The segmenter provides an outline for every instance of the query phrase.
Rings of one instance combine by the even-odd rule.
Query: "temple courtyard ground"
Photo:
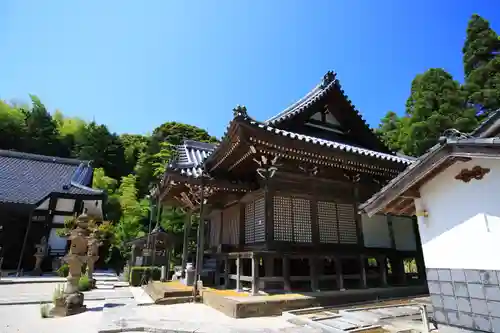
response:
[[[47,279],[42,283],[33,280],[25,279],[24,283],[14,283],[6,279],[0,282],[0,333],[65,333],[69,332],[76,333],[152,332],[193,332],[204,333],[215,332],[219,333],[234,332],[298,332],[309,333],[330,332],[291,319],[290,313],[279,316],[238,319],[232,318],[206,305],[197,303],[189,303],[169,305],[154,305],[151,298],[140,287],[129,287],[115,277],[108,279],[102,276],[98,281],[99,288],[85,293],[86,312],[74,316],[59,318],[42,318],[41,311],[42,303],[51,303],[53,291],[63,280],[52,281]],[[408,310],[400,307],[399,309],[371,310],[356,317],[347,318],[326,318],[325,324],[346,327],[339,332],[353,331],[348,326],[355,325],[356,321],[364,325],[373,318]],[[411,329],[417,333],[422,324],[418,322],[418,310],[410,309],[413,319],[391,324],[394,330],[372,330],[368,332],[399,332]],[[319,311],[315,316],[322,316]],[[310,318],[311,314],[305,316]]]
[[[100,289],[93,290],[85,293],[86,312],[73,316],[61,318],[42,318],[41,313],[42,303],[52,303],[53,290],[64,280],[56,280],[44,279],[43,283],[26,278],[23,284],[18,281],[5,279],[0,282],[0,333],[68,333],[89,333],[136,332],[154,328],[158,332],[288,332],[320,332],[317,330],[304,328],[290,323],[283,317],[275,317],[240,319],[233,319],[203,304],[152,305],[152,300],[141,288],[125,286],[119,281],[98,282]]]

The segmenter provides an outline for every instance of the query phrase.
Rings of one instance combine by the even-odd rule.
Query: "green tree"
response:
[[[415,156],[419,156],[435,144],[444,131],[450,128],[455,128],[464,132],[470,132],[477,124],[476,113],[474,109],[466,106],[464,93],[461,89],[459,83],[453,80],[452,76],[443,69],[433,68],[422,74],[417,75],[412,83],[410,96],[407,101],[406,106],[406,120],[399,123],[400,131],[399,135],[402,151],[407,154]]]
[[[125,164],[124,168],[125,170],[125,174],[129,174],[133,172],[136,165],[137,165],[140,155],[145,152],[148,146],[149,140],[148,136],[131,134],[123,134],[119,136],[124,148],[124,154]]]
[[[104,125],[99,125],[94,122],[92,122],[86,126],[80,138],[77,138],[75,146],[75,154],[79,159],[92,161],[92,165],[95,167],[104,169],[107,176],[116,179],[120,179],[125,173],[123,169],[124,163],[124,151],[123,146],[117,135],[109,132],[108,128]]]
[[[20,109],[13,107],[2,101],[0,101],[0,149],[4,149],[23,150],[26,137],[26,130],[27,132],[24,113]]]
[[[385,144],[390,150],[395,151],[400,151],[402,147],[401,143],[402,127],[402,120],[394,111],[389,111],[381,120],[379,126],[375,129],[375,133]]]
[[[149,207],[144,205],[144,203],[138,200],[138,191],[136,187],[136,176],[132,175],[127,175],[129,176],[122,177],[120,186],[117,192],[121,208],[122,215],[120,220],[116,227],[116,234],[117,238],[122,245],[144,232],[143,227],[144,223],[143,220],[148,218],[149,212]]]
[[[465,78],[465,90],[467,94],[467,101],[476,108],[476,110],[481,117],[485,117],[490,113],[500,108],[500,41],[499,37],[495,31],[491,29],[489,22],[478,15],[474,14],[469,21],[466,34],[466,39],[462,50]]]
[[[161,125],[154,130],[152,135],[149,140],[146,150],[140,154],[135,170],[138,177],[138,186],[141,194],[146,194],[151,184],[155,182],[160,175],[161,169],[158,168],[158,163],[170,155],[173,148],[178,145],[182,144],[184,140],[188,139],[203,142],[209,142],[214,143],[217,141],[215,137],[209,135],[207,131],[194,126],[176,122],[168,122]]]
[[[117,180],[112,178],[105,175],[105,172],[103,168],[95,168],[94,170],[92,187],[95,188],[103,190],[109,195],[113,194],[117,187],[118,182]]]
[[[30,110],[25,110],[26,118],[26,134],[29,139],[26,143],[25,148],[27,152],[46,155],[61,156],[65,157],[67,152],[64,151],[59,140],[59,134],[56,123],[38,97],[34,95],[30,95],[32,105]]]

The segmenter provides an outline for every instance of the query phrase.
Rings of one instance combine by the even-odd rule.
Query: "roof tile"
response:
[[[87,194],[94,194],[101,195],[102,191],[97,190],[90,188],[93,170],[89,163],[84,161],[10,151],[0,150],[0,202],[4,202],[30,204],[36,204],[52,193]]]

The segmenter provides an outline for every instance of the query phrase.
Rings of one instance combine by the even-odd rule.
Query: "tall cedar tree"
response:
[[[411,94],[406,103],[406,116],[407,120],[401,123],[401,131],[400,135],[401,145],[403,152],[415,156],[420,156],[436,143],[438,138],[442,135],[445,130],[452,128],[465,132],[471,131],[477,124],[477,120],[475,116],[475,109],[465,106],[465,97],[458,82],[453,80],[452,76],[443,69],[433,68],[422,74],[417,75],[412,83],[411,90]]]
[[[465,89],[467,93],[467,101],[476,108],[478,115],[482,118],[494,111],[500,108],[500,39],[496,32],[491,29],[489,22],[478,15],[474,14],[469,21],[466,34],[466,40],[463,47],[463,59],[465,78]]]
[[[30,95],[32,102],[31,110],[25,110],[26,116],[26,135],[28,139],[25,146],[25,151],[32,153],[47,155],[66,157],[69,152],[63,148],[59,140],[59,135],[56,123],[46,109],[37,96]]]

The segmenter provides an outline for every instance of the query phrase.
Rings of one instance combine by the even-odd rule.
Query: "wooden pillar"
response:
[[[387,267],[386,256],[380,256],[376,259],[378,259],[380,273],[381,283],[383,287],[387,287],[388,286],[387,277]]]
[[[290,272],[290,259],[288,256],[284,255],[282,258],[282,266],[284,282],[284,291],[287,292],[291,292]]]
[[[260,258],[254,254],[252,254],[252,266],[251,264],[252,270],[251,274],[252,272],[251,278],[252,278],[251,282],[252,286],[251,292],[252,296],[254,296],[258,295],[259,291],[259,260]]]
[[[313,256],[309,258],[310,273],[311,281],[311,288],[312,292],[315,292],[319,290],[318,268],[318,263],[317,258]]]
[[[216,287],[219,287],[220,285],[220,278],[221,262],[219,258],[217,256],[216,259],[216,268],[214,276],[215,284]]]
[[[167,256],[166,274],[166,281],[169,281],[170,277],[169,275],[170,271],[171,255],[173,249],[169,248],[168,250],[167,248],[166,258]]]
[[[400,284],[405,285],[406,285],[407,281],[407,279],[405,269],[404,259],[402,256],[398,256],[397,258],[399,265],[398,273],[399,277],[399,280]]]
[[[192,213],[189,209],[186,214],[184,226],[183,243],[182,264],[182,277],[185,277],[185,271],[187,263],[189,235],[191,227],[191,213]]]
[[[229,274],[230,268],[229,261],[229,257],[226,257],[224,261],[224,288],[227,289],[229,288]]]
[[[363,255],[361,255],[360,258],[360,269],[361,267],[360,274],[360,282],[361,288],[367,288],[368,286],[367,280],[366,263],[366,257]]]
[[[335,257],[334,260],[335,260],[335,264],[336,278],[337,286],[339,290],[344,289],[344,282],[342,268],[341,260],[339,257]]]
[[[268,248],[272,247],[272,243],[274,242],[274,214],[273,199],[274,195],[269,185],[271,179],[265,179],[264,195],[265,209],[265,240]]]
[[[418,222],[416,218],[413,218],[413,228],[415,236],[415,239],[417,247],[417,253],[415,258],[417,269],[418,277],[421,283],[426,283],[426,271],[423,254],[422,244],[419,229]]]
[[[241,291],[241,259],[239,255],[238,255],[236,259],[236,291]]]

